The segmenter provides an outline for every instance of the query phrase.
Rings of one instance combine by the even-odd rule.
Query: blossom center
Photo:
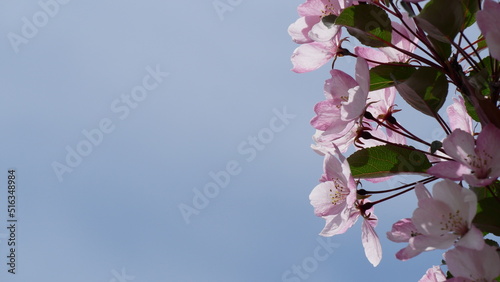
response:
[[[334,183],[334,188],[330,188],[330,195],[331,203],[334,205],[344,202],[348,195],[349,195],[349,191],[337,177],[336,179],[332,179],[333,185]]]
[[[465,160],[476,176],[476,177],[480,179],[487,178],[489,173],[489,168],[488,170],[489,164],[493,157],[489,154],[484,151],[483,150],[481,155],[467,155],[466,159]]]
[[[447,215],[445,214],[442,215],[442,221],[440,222],[442,231],[447,231],[459,236],[463,235],[468,232],[468,227],[466,222],[460,213],[460,210],[456,210],[453,214],[453,212],[449,212]]]
[[[320,17],[322,18],[329,15],[334,14],[335,14],[335,9],[333,5],[330,0],[329,0],[327,4],[326,3],[324,7],[321,11],[322,15]]]

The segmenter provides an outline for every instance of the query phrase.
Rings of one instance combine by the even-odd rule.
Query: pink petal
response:
[[[423,249],[415,249],[411,244],[397,252],[395,256],[396,256],[396,258],[402,261],[405,261],[410,259],[418,255],[424,251]]]
[[[474,281],[491,281],[500,275],[500,257],[497,253],[495,247],[485,245],[483,249],[479,251],[458,246],[454,249],[448,251],[443,255],[448,267],[449,271],[456,277],[468,278]]]
[[[291,60],[294,66],[292,71],[299,73],[309,72],[317,69],[321,67],[333,57],[337,50],[337,46],[330,43],[316,42],[304,44],[296,48],[292,56]]]
[[[304,3],[298,6],[298,12],[300,16],[317,16],[319,17],[323,15],[323,10],[325,10],[325,5],[323,1],[321,0],[308,0]]]
[[[342,71],[334,69],[330,71],[331,78],[325,81],[324,89],[325,95],[327,99],[332,99],[336,102],[340,103],[343,99],[343,97],[347,97],[349,89],[356,87],[358,84],[355,79],[346,73]]]
[[[445,151],[449,156],[455,160],[460,162],[468,166],[467,160],[471,155],[474,156],[475,154],[474,148],[475,144],[475,141],[472,135],[469,133],[460,129],[455,129],[448,137],[443,140],[443,147]]]
[[[318,18],[316,17],[301,17],[289,26],[288,31],[289,35],[293,38],[291,39],[296,43],[301,44],[313,42],[314,41],[310,38],[309,38],[308,34],[312,27],[312,26],[318,22]]]
[[[466,132],[472,135],[473,134],[472,125],[472,120],[470,116],[467,112],[464,100],[461,96],[456,97],[458,98],[453,98],[454,103],[447,108],[447,112],[449,119],[450,126],[452,130],[461,129]]]
[[[410,218],[406,218],[398,221],[392,225],[392,230],[389,232],[387,232],[387,238],[392,241],[395,242],[409,242],[410,238],[412,238],[417,231]]]
[[[324,217],[326,221],[325,226],[320,233],[321,237],[322,236],[328,237],[344,233],[351,227],[355,224],[359,216],[359,213],[353,212],[349,209],[344,209],[341,213],[334,215],[326,216]]]
[[[369,60],[378,62],[385,63],[389,62],[389,57],[383,52],[377,49],[366,47],[361,46],[357,46],[353,49],[356,55]],[[370,68],[379,65],[379,64],[372,62],[367,62]]]
[[[443,161],[433,165],[431,168],[427,169],[426,173],[440,178],[450,179],[455,181],[459,181],[463,179],[463,175],[471,173],[471,170],[466,166],[458,162],[454,161]]]
[[[323,42],[331,40],[333,37],[337,35],[341,27],[342,26],[334,25],[329,27],[324,24],[323,21],[320,21],[312,27],[308,34],[309,38],[310,38],[315,41]]]
[[[451,247],[458,236],[449,233],[447,234],[441,234],[436,236],[428,235],[422,235],[416,236],[410,241],[413,246],[414,250],[427,251],[438,249],[447,249]]]
[[[312,119],[310,123],[315,128],[319,130],[325,131],[329,129],[333,129],[333,131],[340,131],[346,126],[342,127],[340,123],[336,123],[334,122],[340,120],[340,110],[336,103],[332,100],[327,100],[319,102],[315,105],[314,110],[317,116]],[[338,130],[334,130],[336,124],[341,126]]]
[[[479,135],[477,139],[475,153],[484,160],[488,162],[488,167],[484,168],[487,170],[491,170],[489,174],[494,178],[500,177],[500,152],[497,146],[493,145],[499,142],[500,138],[500,130],[492,124],[487,124],[483,129]]]
[[[379,238],[374,229],[372,225],[374,220],[364,220],[362,226],[362,242],[365,252],[365,254],[370,263],[375,267],[380,263],[382,256],[382,249]]]
[[[443,272],[439,266],[433,266],[432,268],[428,269],[426,273],[419,281],[420,282],[442,282],[447,281],[446,277]]]
[[[428,199],[432,198],[432,197],[430,193],[425,187],[422,183],[418,183],[415,187],[415,191],[417,198],[419,202],[419,204],[421,200]],[[419,207],[423,207],[421,206],[419,205]]]
[[[491,56],[500,61],[500,31],[498,28],[500,25],[500,4],[494,1],[490,0],[485,0],[483,9],[477,12],[476,15],[477,23],[480,29],[486,40]]]
[[[341,115],[343,120],[352,120],[357,118],[363,114],[366,106],[366,103],[369,90],[370,80],[368,65],[364,59],[360,57],[358,57],[356,65],[356,80],[359,84],[359,88],[353,88],[349,90],[349,94],[348,101],[344,103],[341,109]]]
[[[484,247],[485,243],[483,238],[483,234],[479,229],[472,225],[472,226],[466,234],[457,242],[457,246],[460,246],[465,247],[471,249],[480,250]]]

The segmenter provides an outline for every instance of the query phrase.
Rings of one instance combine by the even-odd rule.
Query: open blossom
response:
[[[323,18],[330,15],[334,15],[338,16],[343,9],[350,5],[352,1],[342,0],[309,0],[298,6],[298,12],[301,17],[295,22],[289,26],[288,32],[294,42],[302,45],[297,48],[292,55],[293,71],[299,73],[308,72],[317,69],[323,65],[336,55],[341,36],[340,27],[335,25],[325,25]]]
[[[408,240],[408,246],[397,253],[396,257],[401,260],[407,260],[419,254],[424,251],[428,251],[436,249],[446,249],[454,245],[480,250],[484,245],[484,240],[481,231],[471,223],[476,213],[477,203],[476,195],[468,189],[464,188],[449,180],[444,180],[435,184],[432,195],[426,189],[423,184],[419,183],[415,188],[418,200],[418,208],[414,211],[412,219],[398,222],[400,226],[393,226],[393,231],[388,235],[389,239],[395,238],[401,242]]]
[[[333,153],[329,152],[325,155],[324,162],[324,173],[321,179],[321,183],[316,186],[310,194],[309,199],[316,215],[325,218],[326,222],[325,227],[319,235],[330,236],[343,233],[355,223],[356,218],[350,218],[350,211],[353,206],[356,199],[356,184],[351,174],[349,166],[344,156],[336,149]]]
[[[445,249],[451,246],[456,242],[456,244],[475,249],[481,249],[484,244],[483,237],[481,231],[471,224],[476,213],[477,207],[477,198],[474,192],[459,185],[449,180],[444,180],[434,185],[432,195],[428,199],[424,196],[420,196],[418,203],[418,207],[413,214],[412,221],[420,235],[415,236],[413,244],[417,248],[425,247],[426,250],[436,248]],[[426,190],[423,184],[418,184],[415,189],[418,194],[425,195],[429,192],[416,190]]]
[[[326,152],[324,162],[324,173],[320,179],[321,183],[314,188],[309,197],[312,206],[316,215],[325,218],[325,226],[319,234],[326,237],[344,233],[356,222],[360,215],[365,219],[362,226],[362,243],[365,249],[365,254],[368,259],[374,266],[378,265],[381,259],[382,253],[380,241],[374,229],[377,224],[377,218],[373,213],[373,207],[362,212],[359,208],[360,203],[356,202],[356,184],[352,175],[347,161],[336,147],[334,152]]]
[[[317,103],[314,108],[316,115],[311,121],[311,125],[318,130],[322,131],[321,135],[328,136],[328,142],[339,139],[343,140],[343,142],[352,143],[356,134],[359,124],[359,119],[364,112],[369,88],[369,74],[368,67],[364,59],[358,58],[356,65],[356,79],[339,70],[331,70],[332,77],[325,82],[325,92],[326,100]],[[345,140],[345,136],[352,136],[351,140]],[[346,149],[345,144],[335,144]]]
[[[500,175],[500,152],[497,147],[491,145],[497,143],[500,138],[500,130],[490,123],[483,128],[476,141],[473,136],[469,133],[460,129],[455,129],[443,142],[443,150],[454,160],[440,162],[428,169],[426,173],[442,178],[446,178],[457,181],[464,180],[473,186],[485,186],[494,182]]]
[[[491,55],[494,59],[500,60],[500,31],[497,26],[500,26],[500,3],[490,0],[485,0],[483,9],[476,13],[477,23],[480,29],[486,40]]]
[[[495,280],[500,274],[500,257],[496,250],[496,247],[485,245],[481,250],[474,250],[458,246],[454,249],[447,251],[443,256],[450,272],[455,277],[448,281],[464,282],[485,281],[497,281]]]

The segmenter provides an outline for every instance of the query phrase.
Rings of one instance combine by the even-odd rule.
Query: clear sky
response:
[[[376,269],[366,260],[361,245],[361,222],[345,234],[327,239],[317,236],[325,221],[314,216],[308,196],[322,174],[322,158],[309,149],[314,128],[309,125],[315,103],[323,99],[323,82],[329,75],[327,66],[315,72],[299,75],[291,72],[290,56],[296,46],[287,34],[287,26],[298,18],[296,8],[302,1],[227,0],[213,1],[110,0],[106,1],[0,1],[0,133],[0,281],[27,282],[47,282],[132,281],[136,282],[333,281],[417,281],[428,267],[441,263],[440,253],[427,253],[407,262],[396,261],[394,254],[405,245],[387,241],[385,234],[396,220],[410,216],[416,205],[414,194],[410,194],[375,209],[380,221],[377,231],[382,241],[384,257]],[[9,273],[9,236],[7,172],[15,169],[16,180],[15,227],[15,275]],[[353,61],[345,58],[337,62],[336,67],[350,72]],[[402,119],[415,126],[416,112],[409,110],[402,114]],[[431,138],[433,123],[416,133],[424,132],[424,138]],[[386,188],[387,184],[366,186]]]

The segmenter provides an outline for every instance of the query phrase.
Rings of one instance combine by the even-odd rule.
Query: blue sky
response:
[[[384,257],[379,267],[373,268],[365,258],[360,242],[361,231],[360,222],[344,235],[327,239],[317,236],[325,221],[315,216],[307,198],[322,173],[322,159],[309,148],[314,130],[309,124],[315,103],[323,99],[323,83],[328,77],[328,67],[301,76],[291,72],[290,56],[296,46],[287,34],[287,26],[297,18],[296,8],[302,1],[225,0],[215,1],[56,1],[1,1],[0,6],[1,59],[0,70],[0,111],[2,139],[0,150],[0,227],[0,281],[83,281],[219,281],[417,281],[431,265],[440,263],[440,253],[426,253],[409,262],[396,261],[393,254],[404,246],[390,242],[384,237],[394,221],[411,215],[416,202],[412,193],[376,209],[380,222],[377,230],[382,240]],[[16,275],[8,273],[7,175],[10,168],[16,170]],[[353,61],[346,58],[335,63],[337,68],[351,70]],[[401,118],[412,124],[417,113],[409,109]],[[415,127],[416,132],[431,139],[429,128]]]

